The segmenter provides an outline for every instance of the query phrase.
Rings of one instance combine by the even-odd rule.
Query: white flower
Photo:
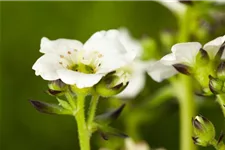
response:
[[[155,81],[159,82],[174,75],[179,72],[172,66],[175,64],[183,64],[189,66],[194,66],[196,62],[196,56],[201,48],[202,48],[201,44],[197,42],[186,42],[188,43],[183,43],[175,44],[172,48],[172,53],[169,54],[165,56],[151,67],[149,68],[148,73]],[[221,36],[209,42],[203,46],[203,48],[208,54],[211,60],[212,59],[213,59],[220,48],[225,41],[225,36]],[[221,57],[223,60],[225,57],[225,53],[223,53]]]
[[[150,147],[148,146],[149,145],[144,142],[136,143],[130,138],[127,138],[125,141],[125,148],[126,146],[125,150],[150,150]]]
[[[142,46],[138,40],[133,39],[127,29],[123,28],[120,29],[119,39],[126,49],[130,51],[136,55],[136,59],[132,62],[124,67],[123,68],[123,73],[120,71],[119,75],[117,76],[126,78],[129,82],[128,86],[120,93],[116,96],[118,97],[123,98],[132,98],[136,96],[143,88],[145,84],[145,74],[147,67],[149,67],[152,62],[147,62],[141,61],[141,58],[140,58],[143,52],[143,50]],[[125,75],[124,71],[127,72]]]
[[[41,47],[40,52],[44,53],[44,55],[40,57],[32,67],[35,71],[36,75],[40,75],[43,79],[48,80],[54,80],[61,79],[65,83],[71,85],[75,85],[79,88],[90,87],[94,85],[99,82],[101,78],[110,72],[120,68],[132,62],[135,57],[135,53],[127,49],[119,39],[119,31],[115,30],[111,30],[107,31],[103,31],[97,32],[91,36],[89,40],[84,44],[76,40],[60,39],[52,41],[46,38],[42,38],[41,43]]]

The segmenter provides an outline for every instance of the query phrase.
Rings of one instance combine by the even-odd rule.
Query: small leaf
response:
[[[104,140],[108,140],[109,138],[109,136],[116,136],[122,138],[127,138],[128,136],[128,135],[122,132],[117,129],[107,126],[103,126],[99,125],[99,130],[100,134]]]
[[[42,113],[50,114],[71,115],[72,113],[71,111],[67,110],[60,106],[56,104],[51,104],[44,102],[32,100],[30,100],[31,104],[35,107],[35,109]]]
[[[125,104],[122,104],[119,108],[111,112],[106,113],[101,115],[96,116],[95,120],[98,124],[99,123],[107,125],[109,124],[118,118],[125,106]]]
[[[223,131],[221,131],[218,141],[218,143],[216,144],[218,144],[223,140],[224,136],[224,135]]]
[[[60,106],[61,106],[65,109],[72,111],[73,111],[72,107],[70,105],[67,101],[59,99],[58,97],[57,99],[58,101]]]

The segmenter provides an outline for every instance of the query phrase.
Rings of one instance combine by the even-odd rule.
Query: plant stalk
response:
[[[90,136],[85,119],[85,109],[84,111],[85,97],[87,96],[83,95],[78,95],[77,98],[77,112],[75,116],[74,116],[76,120],[78,129],[78,133],[80,146],[80,150],[90,150]]]
[[[99,98],[99,95],[96,94],[92,96],[91,103],[89,107],[88,118],[87,124],[89,129],[91,128],[95,115],[95,113],[96,111]]]
[[[192,81],[190,77],[183,75],[179,75],[179,79],[174,82],[173,82],[175,93],[176,97],[177,96],[180,108],[180,150],[195,150],[196,148],[191,138],[193,133],[192,128],[191,120],[192,118],[195,114],[195,104],[193,90]]]

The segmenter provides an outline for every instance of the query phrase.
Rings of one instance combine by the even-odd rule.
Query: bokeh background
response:
[[[54,102],[55,98],[51,97],[44,92],[47,88],[47,82],[36,76],[31,68],[34,63],[41,55],[39,52],[40,40],[43,36],[53,39],[62,38],[77,39],[84,42],[96,31],[122,27],[127,27],[135,38],[151,37],[159,46],[161,34],[164,31],[172,32],[177,30],[178,26],[178,21],[174,13],[164,6],[156,2],[149,1],[141,2],[100,2],[0,2],[1,8],[1,27],[0,70],[0,150],[78,150],[79,148],[77,137],[76,123],[72,117],[64,116],[45,115],[38,112],[32,107],[28,100],[31,99]],[[164,147],[169,150],[179,150],[179,107],[176,100],[172,98],[171,101],[166,102],[156,108],[146,111],[141,124],[137,129],[142,137],[139,138],[148,142],[153,147]],[[219,133],[224,127],[224,120],[220,108],[215,102],[215,98],[204,98],[198,97],[199,101],[204,101],[198,108],[198,112],[209,118],[215,125]],[[147,80],[145,89],[133,100],[133,106],[142,101],[152,94],[161,86],[168,84],[165,82],[158,84],[146,76]],[[214,29],[210,35],[202,40],[203,42],[225,34],[225,26],[218,26],[216,20],[211,20]],[[127,115],[130,113],[125,111],[114,125],[121,130],[130,133],[132,138],[133,133],[125,128],[128,126],[132,126],[132,124],[126,124]],[[96,132],[92,139],[93,150],[97,150],[101,146],[111,146],[110,141],[104,141]],[[112,100],[101,99],[98,112],[103,112],[114,107]],[[124,139],[112,138],[112,141],[117,140],[122,143]],[[165,53],[171,50],[166,48]],[[207,150],[214,148],[201,148]],[[161,51],[160,47],[156,50]],[[130,115],[129,119],[133,119]]]

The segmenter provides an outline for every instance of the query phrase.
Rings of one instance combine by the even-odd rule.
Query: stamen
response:
[[[67,52],[70,56],[71,52],[70,51]]]
[[[62,55],[60,55],[60,58],[64,58],[64,56]]]

